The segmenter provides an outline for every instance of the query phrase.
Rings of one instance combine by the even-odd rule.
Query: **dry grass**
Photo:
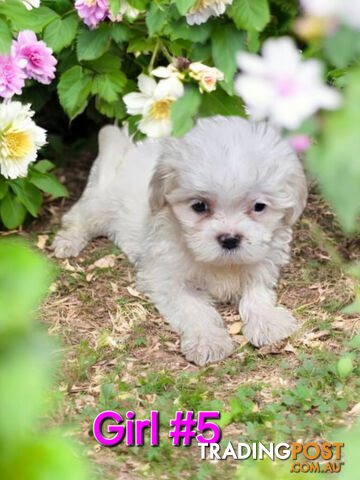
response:
[[[140,393],[139,384],[142,378],[146,382],[152,372],[164,372],[169,380],[175,382],[179,375],[184,373],[200,379],[205,391],[204,398],[223,402],[234,396],[240,385],[264,384],[256,399],[259,405],[275,401],[274,391],[293,387],[296,381],[291,372],[302,363],[301,354],[341,353],[345,341],[359,332],[359,315],[343,315],[340,310],[353,299],[355,281],[344,274],[343,266],[338,262],[353,260],[359,252],[360,238],[347,239],[342,235],[329,208],[313,193],[310,197],[307,210],[295,230],[291,264],[284,269],[278,291],[280,302],[295,312],[300,324],[299,332],[289,340],[275,346],[265,347],[257,351],[247,346],[246,341],[239,330],[239,317],[234,306],[221,305],[220,309],[227,325],[239,345],[238,351],[228,360],[206,369],[201,369],[187,362],[180,353],[178,337],[170,331],[152,305],[136,290],[134,270],[123,254],[106,239],[98,239],[87,246],[79,258],[57,262],[61,271],[42,310],[42,319],[48,326],[49,334],[62,338],[64,358],[58,387],[66,394],[56,421],[69,421],[77,425],[78,435],[86,447],[88,454],[98,465],[103,478],[128,480],[142,476],[152,476],[150,462],[137,455],[124,454],[124,450],[106,450],[95,443],[89,433],[89,426],[94,412],[101,411],[102,387],[105,383],[129,385],[126,391],[116,391],[116,398],[124,408],[129,407],[146,416],[151,406],[156,405],[162,393]],[[20,234],[30,237],[51,258],[50,242],[61,215],[78,195],[86,176],[86,169],[80,169],[77,179],[65,173],[64,179],[71,189],[71,199],[45,205],[42,220],[34,222]],[[224,429],[223,437],[228,438],[246,434],[246,428],[241,423],[233,423]],[[354,401],[339,418],[338,423],[349,423],[353,419],[347,412],[353,407]],[[177,474],[164,471],[159,478],[176,478]],[[250,368],[246,365],[250,357],[255,359],[255,366]],[[198,451],[185,453],[191,458],[199,458]],[[94,263],[105,257],[103,266]],[[283,360],[291,368],[284,370]],[[308,415],[317,415],[316,409]]]

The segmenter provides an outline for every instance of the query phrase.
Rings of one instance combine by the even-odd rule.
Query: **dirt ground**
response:
[[[171,448],[168,437],[169,421],[176,410],[219,410],[224,414],[221,421],[224,440],[321,440],[338,427],[351,424],[359,411],[359,372],[356,360],[356,343],[351,341],[359,333],[360,315],[344,314],[341,310],[353,300],[356,280],[345,273],[347,263],[356,259],[360,251],[360,237],[345,238],[338,227],[330,209],[313,190],[305,213],[295,228],[291,264],[283,269],[278,290],[279,302],[294,312],[300,327],[295,335],[278,345],[256,349],[247,344],[241,333],[241,320],[234,306],[219,305],[228,329],[239,347],[232,357],[222,362],[203,368],[188,363],[181,354],[177,335],[171,332],[152,304],[136,290],[134,269],[124,255],[106,239],[96,239],[75,259],[60,261],[54,259],[50,245],[62,215],[79,195],[87,175],[90,159],[85,157],[77,166],[76,171],[66,170],[60,173],[60,178],[69,188],[71,198],[60,201],[46,201],[41,216],[21,232],[59,265],[59,274],[43,307],[41,316],[50,334],[61,340],[63,358],[56,389],[63,393],[53,422],[70,424],[95,466],[95,472],[102,478],[127,480],[145,477],[167,479],[180,477],[198,479],[217,478],[220,469],[223,479],[240,478],[235,462],[200,461],[199,448]],[[91,426],[96,414],[105,409],[123,412],[129,409],[135,410],[138,418],[148,418],[150,410],[159,410],[161,417],[161,440],[159,448],[119,447],[108,449],[97,444],[92,436]],[[344,379],[338,370],[338,362],[344,355],[353,358],[353,370]]]

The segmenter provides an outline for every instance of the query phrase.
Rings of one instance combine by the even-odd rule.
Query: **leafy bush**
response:
[[[231,0],[217,1],[173,0],[99,0],[93,1],[47,0],[37,1],[6,0],[0,3],[0,51],[3,57],[14,56],[23,40],[18,33],[30,30],[35,33],[43,51],[43,69],[40,73],[31,71],[31,63],[24,69],[26,86],[22,92],[18,84],[14,98],[31,103],[38,112],[56,96],[71,121],[86,110],[91,116],[96,109],[103,117],[127,123],[135,138],[168,134],[180,136],[190,129],[197,118],[216,114],[244,116],[244,102],[254,118],[268,118],[283,128],[295,147],[303,151],[311,142],[306,161],[310,175],[317,179],[324,195],[333,205],[342,225],[347,232],[357,231],[360,211],[360,164],[357,159],[359,137],[357,131],[360,100],[358,58],[360,50],[360,25],[357,1],[334,2],[331,6],[324,0]],[[0,185],[1,217],[6,227],[13,228],[24,220],[26,210],[36,216],[41,200],[40,189],[53,195],[66,195],[42,164],[30,169],[28,177],[15,182],[2,178]],[[339,110],[333,113],[317,112],[321,108]],[[262,56],[237,55],[239,51],[256,55],[261,50]],[[38,7],[27,11],[24,2]],[[269,37],[279,37],[277,41],[269,41]],[[325,86],[324,78],[334,87]],[[239,66],[243,72],[236,77]]]
[[[79,480],[89,478],[89,472],[82,460],[74,451],[77,447],[58,430],[42,428],[44,412],[49,412],[53,406],[49,400],[49,390],[54,374],[54,345],[35,323],[35,310],[45,294],[51,280],[54,276],[54,268],[44,260],[30,251],[23,243],[3,239],[0,243],[0,421],[0,467],[3,477],[9,479],[38,480],[42,478]]]

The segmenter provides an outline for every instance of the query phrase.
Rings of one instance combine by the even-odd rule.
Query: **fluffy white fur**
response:
[[[134,144],[125,131],[113,126],[105,126],[99,133],[99,154],[92,168],[87,186],[81,198],[63,218],[63,226],[54,240],[56,257],[77,256],[92,237],[105,235],[124,251],[137,268],[138,288],[148,295],[171,326],[181,336],[181,348],[187,359],[200,365],[224,359],[233,352],[233,344],[213,303],[214,299],[224,301],[234,300],[238,302],[245,337],[255,346],[272,343],[290,335],[296,328],[296,321],[290,312],[276,305],[276,288],[280,267],[288,262],[292,234],[291,227],[300,215],[305,205],[307,193],[305,176],[300,162],[288,143],[271,127],[264,123],[251,123],[238,117],[216,117],[199,120],[193,130],[180,139],[148,140]],[[242,240],[237,248],[226,250],[220,245],[218,237],[225,234],[236,235]],[[191,206],[198,201],[206,201],[210,211],[196,213]],[[253,211],[256,202],[264,203],[267,208],[260,212]]]

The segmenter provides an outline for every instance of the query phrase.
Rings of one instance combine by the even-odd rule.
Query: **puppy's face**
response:
[[[197,261],[219,265],[247,264],[258,262],[270,252],[275,231],[282,227],[294,223],[304,207],[306,195],[306,184],[300,163],[288,145],[280,139],[276,132],[263,124],[252,124],[240,118],[216,118],[199,121],[198,126],[181,140],[168,141],[162,161],[157,172],[159,194],[153,179],[152,195],[161,194],[163,206],[170,207],[173,214],[171,218],[177,223],[185,244]]]
[[[198,261],[222,265],[229,264],[253,263],[263,258],[271,247],[271,242],[274,230],[278,227],[283,217],[283,212],[273,207],[267,197],[261,191],[255,192],[240,192],[237,198],[229,199],[225,192],[197,192],[195,188],[193,193],[181,199],[169,196],[169,202],[176,218],[180,225],[187,247],[191,250]]]

